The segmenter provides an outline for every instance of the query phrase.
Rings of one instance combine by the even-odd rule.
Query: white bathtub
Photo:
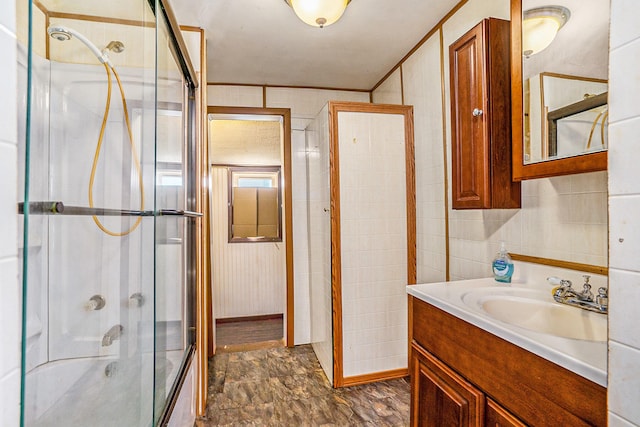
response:
[[[153,354],[149,353],[130,359],[100,358],[85,358],[61,360],[41,365],[27,374],[25,397],[25,418],[27,426],[49,426],[53,427],[66,426],[143,426],[151,424],[154,387],[153,376]],[[167,352],[167,359],[156,360],[156,370],[161,378],[167,378],[157,387],[165,387],[159,393],[166,395],[179,369],[182,356],[182,351]]]

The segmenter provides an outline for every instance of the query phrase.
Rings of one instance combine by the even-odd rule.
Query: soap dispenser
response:
[[[514,266],[512,261],[506,249],[504,241],[502,241],[501,244],[500,249],[492,263],[492,268],[495,280],[498,282],[507,283],[511,283],[511,279],[514,271]]]

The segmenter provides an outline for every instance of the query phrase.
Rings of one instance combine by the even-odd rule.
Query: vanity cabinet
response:
[[[482,425],[482,417],[485,398],[483,393],[436,358],[413,343],[412,348],[412,425],[423,426],[432,426],[441,425],[467,427],[478,427]]]
[[[521,184],[512,181],[511,100],[510,59],[510,22],[492,17],[482,21],[449,47],[452,139],[452,209],[520,208],[521,204]]]
[[[447,425],[452,426],[602,426],[607,425],[606,388],[477,327],[417,298],[410,296],[411,380],[411,426]]]

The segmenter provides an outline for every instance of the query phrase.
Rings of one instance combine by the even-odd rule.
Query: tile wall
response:
[[[611,0],[610,66],[609,191],[610,250],[609,265],[610,269],[609,362],[609,426],[614,427],[640,425],[640,336],[636,326],[640,320],[640,235],[640,181],[636,176],[640,155],[637,144],[640,127],[640,32],[636,17],[640,11],[640,4],[634,0]]]
[[[478,1],[470,0],[402,64],[402,87],[405,104],[414,106],[415,115],[417,204],[418,282],[430,282],[445,280],[446,242],[445,235],[448,230],[449,271],[451,280],[485,277],[491,275],[490,262],[499,248],[500,241],[504,240],[510,252],[598,265],[607,265],[607,172],[524,181],[522,185],[522,209],[500,210],[453,210],[449,201],[447,211],[443,208],[445,197],[450,197],[451,159],[449,89],[448,78],[441,80],[441,65],[445,77],[448,76],[448,46],[482,19],[489,16],[509,19],[509,0]],[[384,82],[373,94],[373,100],[381,98],[376,92],[398,86]],[[443,168],[443,138],[446,139],[446,169]],[[441,101],[443,92],[445,97],[444,109]]]
[[[416,207],[417,279],[418,283],[446,281],[445,182],[442,100],[439,31],[416,51],[402,66],[404,100],[406,105],[414,105],[415,162],[416,172]]]
[[[214,106],[229,106],[252,107],[287,108],[291,109],[292,132],[292,172],[294,268],[294,317],[295,344],[311,343],[311,325],[309,305],[309,265],[298,260],[308,260],[309,242],[306,233],[307,221],[307,198],[306,193],[307,171],[305,139],[305,129],[329,100],[369,102],[369,94],[364,92],[315,89],[268,87],[264,91],[262,86],[208,85],[208,104]],[[263,100],[263,93],[267,95]]]
[[[402,83],[401,74],[401,69],[398,67],[372,94],[372,102],[379,104],[402,104],[402,96],[401,87]]]
[[[405,148],[404,115],[397,114],[359,113],[339,112],[338,117],[339,171],[342,286],[342,300],[343,374],[345,378],[407,368],[407,301],[406,297],[407,261],[406,161]]]
[[[0,341],[0,425],[15,426],[19,424],[21,313],[21,285],[18,280],[18,244],[17,223],[20,219],[16,213],[16,202],[19,197],[17,193],[18,184],[17,175],[17,104],[16,13],[14,0],[0,4],[0,50],[3,60],[0,66],[0,92],[2,96],[0,103],[0,115],[2,122],[0,129],[0,295],[0,323],[4,327]]]
[[[308,237],[308,256],[306,262],[303,258],[302,264],[308,264],[308,276],[310,308],[310,339],[315,353],[330,383],[333,383],[333,351],[331,277],[331,225],[329,209],[330,205],[330,178],[328,106],[326,104],[306,129],[306,161],[307,181],[305,193],[307,218],[307,229],[305,233]],[[299,261],[294,268],[298,269]]]

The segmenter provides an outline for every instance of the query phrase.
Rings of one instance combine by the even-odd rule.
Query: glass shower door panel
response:
[[[179,213],[187,209],[186,184],[188,178],[186,174],[186,155],[184,85],[182,73],[176,61],[167,24],[163,17],[159,17],[157,31],[158,56],[157,63],[156,170],[156,208],[155,277],[156,313],[155,320],[155,401],[154,421],[158,422],[174,387],[183,362],[187,345],[185,318],[186,309],[186,263],[188,240],[186,229],[189,220]]]
[[[29,191],[23,207],[30,233],[25,242],[27,273],[23,279],[27,310],[23,375],[23,426],[148,425],[152,422],[153,384],[153,266],[154,218],[138,216],[154,209],[155,159],[155,17],[147,2],[130,2],[106,10],[97,3],[44,1],[32,10],[36,19],[33,32],[33,40],[48,40],[47,57],[34,50],[31,62],[19,69],[24,83],[30,69],[32,95],[24,109],[32,127],[23,131],[21,151],[24,161],[20,167]],[[26,52],[27,44],[19,40]]]

